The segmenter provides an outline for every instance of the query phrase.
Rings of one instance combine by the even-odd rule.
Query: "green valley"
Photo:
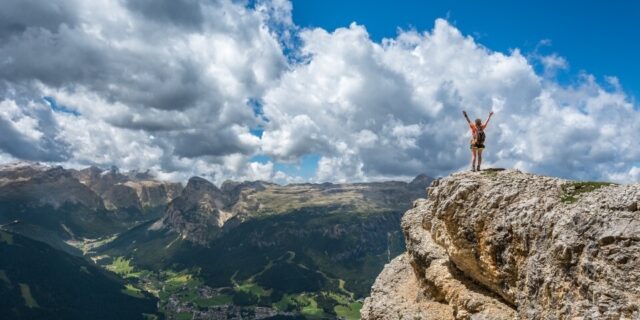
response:
[[[0,221],[3,259],[17,263],[26,271],[17,274],[18,266],[0,268],[0,283],[6,307],[16,319],[46,318],[45,311],[57,318],[137,319],[359,319],[363,299],[369,292],[373,281],[384,265],[405,249],[400,227],[400,217],[413,201],[421,196],[432,179],[423,175],[410,182],[386,182],[343,184],[295,184],[283,186],[266,182],[226,182],[219,188],[207,180],[196,177],[190,179],[184,188],[155,180],[151,177],[94,168],[71,172],[59,167],[51,169],[19,166],[18,172],[0,170]],[[153,214],[145,212],[149,202],[155,206]],[[15,245],[16,241],[30,241],[29,246]]]
[[[375,276],[390,257],[397,255],[403,248],[402,236],[398,230],[400,214],[387,212],[365,214],[344,212],[326,213],[326,208],[314,208],[249,220],[227,232],[207,246],[195,245],[170,232],[148,230],[148,225],[139,227],[98,249],[95,254],[96,260],[107,268],[121,274],[126,278],[139,278],[136,285],[150,292],[157,292],[166,314],[179,314],[178,310],[211,314],[253,312],[264,314],[321,319],[332,318],[357,319],[362,298],[367,294]],[[167,271],[153,273],[148,270],[183,270],[178,273]]]

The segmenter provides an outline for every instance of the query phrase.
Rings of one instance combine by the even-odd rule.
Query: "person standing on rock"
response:
[[[475,120],[475,123],[472,123],[467,114],[464,110],[463,114],[471,129],[472,137],[470,143],[470,147],[472,155],[472,171],[480,171],[480,168],[482,160],[482,153],[485,147],[484,143],[485,139],[485,130],[494,112],[490,112],[488,117],[484,125],[479,118]]]

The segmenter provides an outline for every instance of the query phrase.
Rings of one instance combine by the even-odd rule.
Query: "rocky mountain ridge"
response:
[[[197,243],[204,244],[214,238],[217,233],[229,219],[233,216],[231,212],[225,210],[225,206],[228,202],[227,195],[213,184],[205,179],[198,177],[192,177],[189,181],[179,197],[170,202],[162,220],[160,220],[163,226],[169,227],[180,234],[185,238]],[[158,228],[157,223],[153,228]]]
[[[58,208],[64,204],[75,204],[83,206],[91,210],[105,209],[102,199],[88,188],[82,184],[68,171],[60,167],[37,167],[19,166],[10,168],[10,171],[0,167],[0,177],[2,177],[2,182],[0,185],[0,201],[11,201],[20,202],[32,207],[49,205],[54,208]]]
[[[57,208],[65,204],[79,204],[91,210],[125,211],[132,215],[139,215],[133,218],[142,218],[144,211],[164,206],[177,196],[182,188],[180,184],[156,180],[149,174],[133,172],[122,174],[115,167],[108,170],[103,170],[96,167],[90,167],[82,170],[68,169],[58,166],[47,166],[36,163],[20,162],[0,166],[0,202],[19,202],[30,207],[44,206],[48,205]]]
[[[640,185],[616,185],[601,183],[582,183],[506,170],[459,173],[434,182],[428,190],[428,200],[421,199],[401,218],[407,251],[389,263],[378,277],[362,309],[362,319],[584,319],[640,319],[640,210]]]
[[[364,213],[393,211],[398,212],[414,199],[418,198],[424,189],[433,179],[425,175],[420,175],[409,183],[396,181],[368,183],[335,184],[331,183],[315,184],[310,183],[283,185],[260,181],[249,181],[241,182],[225,181],[220,189],[205,179],[198,177],[191,178],[181,194],[169,204],[163,218],[149,228],[156,230],[163,228],[175,231],[188,240],[200,244],[205,244],[215,238],[222,229],[229,229],[253,217],[282,214],[316,207],[331,211],[344,210]]]
[[[161,204],[155,217],[144,204],[144,189],[133,189],[144,184],[162,185],[146,173],[125,173],[113,168],[105,170],[93,167],[81,170],[19,164],[0,168],[0,191],[10,196],[0,201],[0,223],[3,229],[41,241],[75,255],[80,255],[125,277],[129,295],[143,289],[160,295],[159,309],[168,318],[197,314],[206,319],[227,314],[222,304],[242,311],[244,316],[263,314],[267,305],[270,314],[291,315],[295,318],[356,318],[375,277],[390,258],[399,254],[404,247],[400,226],[400,217],[423,192],[432,179],[422,174],[411,182],[385,182],[337,184],[328,183],[279,185],[263,181],[225,182],[219,188],[204,178],[192,177],[185,187]],[[59,201],[42,203],[48,194],[65,193],[52,198]],[[190,283],[187,287],[175,287],[173,278]],[[19,198],[17,190],[26,190],[26,198]],[[12,224],[13,219],[19,219],[22,223]]]
[[[0,224],[19,219],[25,223],[13,229],[18,232],[26,226],[23,234],[54,233],[38,239],[62,249],[60,241],[80,237],[98,237],[125,230],[129,224],[161,218],[149,228],[155,230],[163,229],[176,232],[193,243],[204,244],[216,237],[220,230],[233,227],[253,217],[284,213],[318,207],[328,210],[346,210],[352,212],[376,212],[405,210],[408,203],[419,197],[422,191],[434,179],[422,174],[409,183],[396,181],[340,184],[327,183],[317,184],[308,183],[283,185],[262,181],[225,181],[220,188],[200,177],[192,177],[184,189],[180,184],[157,180],[147,172],[120,172],[117,168],[101,169],[94,166],[79,170],[22,162],[0,165],[0,207],[6,208],[0,214]],[[100,228],[99,232],[83,232],[85,228]]]
[[[105,170],[92,166],[88,168],[80,170],[70,170],[73,176],[81,183],[87,186],[103,199],[106,208],[110,210],[123,210],[134,214],[141,215],[146,211],[152,211],[159,208],[163,209],[169,202],[178,196],[182,188],[181,183],[176,183],[158,180],[148,173],[132,172],[122,173],[115,167]]]
[[[157,217],[164,213],[165,206],[182,187],[178,184],[158,181],[148,175],[136,173],[121,174],[117,169],[103,170],[93,167],[81,170],[67,169],[57,166],[49,166],[26,162],[0,165],[0,225],[11,224],[6,227],[13,231],[43,242],[69,253],[80,255],[79,251],[70,245],[68,241],[80,241],[108,236],[124,231],[134,225]]]

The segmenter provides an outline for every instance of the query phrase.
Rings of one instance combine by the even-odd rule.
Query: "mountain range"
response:
[[[35,239],[43,241],[59,249],[75,254],[82,254],[66,242],[98,238],[125,231],[139,222],[149,220],[162,214],[166,205],[182,188],[180,184],[157,181],[144,174],[120,174],[117,169],[103,170],[93,167],[82,170],[65,169],[61,167],[51,167],[28,163],[16,163],[0,166],[0,224],[4,224],[17,220],[22,223],[12,225],[13,231]]]
[[[424,191],[433,179],[421,174],[409,183],[396,181],[342,184],[298,184],[280,185],[263,181],[225,182],[219,187],[201,177],[192,177],[184,187],[178,183],[160,181],[147,172],[120,172],[117,168],[101,169],[94,167],[78,170],[24,163],[0,166],[0,222],[4,230],[45,243],[61,255],[76,255],[87,263],[112,271],[130,288],[151,294],[158,299],[158,315],[170,318],[200,317],[205,318],[334,318],[358,319],[362,298],[367,295],[371,284],[384,265],[403,250],[404,244],[400,226],[400,215],[410,207],[413,200],[424,197]]]

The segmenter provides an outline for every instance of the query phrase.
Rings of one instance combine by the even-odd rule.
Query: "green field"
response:
[[[135,287],[131,284],[126,284],[124,289],[121,291],[124,293],[137,298],[143,298],[145,297],[141,290],[140,289]]]
[[[170,310],[166,309],[167,303],[171,297],[186,305],[192,305],[200,309],[228,305],[233,305],[249,308],[260,306],[267,306],[285,312],[295,312],[306,319],[323,319],[340,317],[344,319],[359,319],[359,312],[362,304],[354,299],[352,293],[344,289],[344,280],[329,278],[320,271],[318,275],[336,283],[336,291],[285,293],[271,288],[267,289],[255,281],[272,269],[280,264],[289,265],[306,271],[307,267],[294,261],[295,253],[291,252],[284,255],[273,261],[269,261],[260,271],[244,280],[236,280],[237,272],[229,279],[233,286],[225,288],[209,288],[210,295],[202,296],[201,291],[206,285],[197,275],[197,270],[193,271],[185,270],[179,271],[167,270],[156,272],[140,269],[133,265],[129,259],[118,257],[104,267],[131,281],[138,283],[127,283],[122,292],[134,297],[143,297],[142,288],[147,291],[156,293],[160,300],[160,306],[168,318],[181,319],[192,316],[187,312],[174,313]]]
[[[13,243],[13,238],[12,234],[6,232],[0,231],[0,243],[5,243],[9,245],[12,245]]]
[[[355,302],[348,305],[339,305],[334,308],[335,311],[337,316],[344,318],[348,320],[355,320],[360,319],[360,311],[362,307],[362,303],[360,302]]]
[[[160,307],[167,317],[181,317],[167,308],[175,308],[175,302],[188,308],[218,308],[231,305],[244,310],[260,306],[297,314],[309,319],[324,319],[331,318],[358,319],[361,306],[360,299],[368,294],[373,281],[386,262],[404,250],[403,236],[399,229],[400,212],[372,212],[365,214],[341,211],[340,207],[332,208],[319,207],[249,219],[207,246],[198,246],[182,240],[174,234],[148,232],[148,225],[142,225],[97,249],[95,255],[109,262],[106,267],[145,290],[160,298]],[[209,288],[205,295],[201,288]],[[171,297],[174,305],[167,304]]]
[[[35,299],[33,298],[29,285],[23,283],[19,283],[21,294],[24,300],[25,304],[28,308],[38,308],[39,306]]]
[[[126,276],[131,273],[133,272],[133,267],[131,264],[130,260],[126,259],[123,257],[116,257],[111,264],[104,267],[108,270],[113,272],[121,276]]]

